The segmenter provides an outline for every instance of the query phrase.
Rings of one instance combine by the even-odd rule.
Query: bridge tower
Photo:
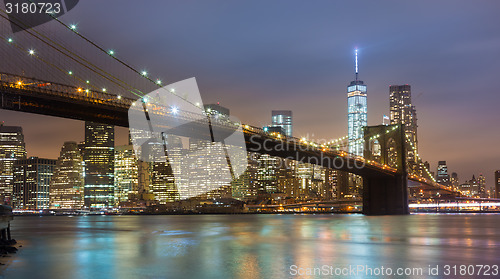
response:
[[[364,128],[364,155],[365,159],[378,162],[382,164],[386,164],[397,169],[395,176],[379,176],[375,175],[363,177],[363,213],[366,215],[398,215],[409,214],[408,199],[408,190],[407,183],[408,175],[406,159],[406,143],[404,131],[401,123],[394,125],[389,125],[369,126]]]

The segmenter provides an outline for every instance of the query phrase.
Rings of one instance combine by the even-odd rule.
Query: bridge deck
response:
[[[0,106],[4,109],[40,114],[86,121],[91,121],[129,128],[128,113],[129,109],[136,100],[102,92],[92,91],[72,86],[15,75],[0,72],[0,91],[1,95]],[[326,146],[291,137],[287,137],[277,134],[270,134],[257,127],[242,124],[247,150],[307,162],[368,177],[389,177],[397,174],[398,170],[394,168],[350,154],[344,151],[333,149]],[[447,191],[452,191],[451,188],[440,185],[422,177],[410,176],[408,179]],[[213,129],[228,129],[227,125],[213,123]],[[235,131],[233,126],[228,132]],[[191,114],[184,117],[191,117]],[[265,144],[268,148],[263,148]],[[354,166],[364,166],[359,168]]]

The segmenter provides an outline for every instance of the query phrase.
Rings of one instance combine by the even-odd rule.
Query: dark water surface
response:
[[[423,215],[368,217],[360,215],[200,215],[178,216],[78,216],[16,217],[12,224],[12,234],[23,246],[18,253],[12,256],[10,264],[2,271],[2,278],[220,278],[327,278],[327,276],[293,276],[293,270],[307,272],[307,268],[351,268],[355,266],[402,268],[424,268],[424,276],[409,276],[405,278],[443,278],[444,265],[500,264],[500,215],[470,215]],[[431,277],[427,275],[429,264],[432,268],[439,264],[440,276]],[[371,278],[364,273],[351,274],[347,278]],[[483,278],[499,278],[492,275]],[[481,277],[477,276],[466,276],[461,278]],[[373,278],[388,278],[387,275]],[[444,278],[460,278],[454,276]]]

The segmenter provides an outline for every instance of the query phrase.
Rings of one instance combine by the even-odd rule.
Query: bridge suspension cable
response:
[[[162,87],[162,83],[160,79],[155,81],[147,76],[144,71],[141,71],[115,56],[114,52],[108,51],[76,30],[76,26],[72,24],[67,24],[58,19],[55,15],[48,13],[45,14],[49,16],[54,20],[79,37],[88,43],[102,52],[106,54],[119,63],[140,76],[140,77],[145,79],[157,86],[161,89]],[[170,94],[174,95],[179,98],[196,107],[199,108],[199,106],[191,101],[176,93],[169,90],[165,90]],[[146,94],[136,88],[135,89],[140,92],[140,94],[144,95]],[[36,3],[32,0],[27,0],[33,3]],[[135,95],[140,96],[140,95],[134,93]],[[119,80],[116,76],[115,78]]]
[[[93,63],[82,57],[51,39],[46,36],[35,30],[29,30],[27,25],[17,18],[18,17],[13,16],[17,21],[13,21],[5,15],[6,13],[3,9],[2,11],[4,15],[0,15],[0,16],[21,28],[24,28],[27,33],[58,52],[91,71],[97,74],[110,82],[137,96],[141,97],[145,94],[138,89],[130,85],[125,82],[102,69]],[[61,73],[67,74],[66,70],[57,69],[63,72]],[[138,94],[133,90],[137,90],[140,94]],[[53,66],[53,64],[49,64],[47,65]],[[79,61],[80,58],[83,61]],[[112,80],[116,79],[117,81]],[[126,87],[122,85],[126,85]]]
[[[407,141],[410,145],[411,148],[415,155],[418,159],[419,164],[426,172],[433,182],[436,182],[435,178],[432,175],[425,165],[421,162],[423,161],[419,154],[417,152],[416,147],[415,147],[410,139],[409,135],[405,134],[407,139]]]

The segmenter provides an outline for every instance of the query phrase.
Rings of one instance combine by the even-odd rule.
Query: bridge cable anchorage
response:
[[[109,73],[92,63],[86,59],[71,51],[44,35],[37,31],[33,31],[38,35],[36,35],[27,29],[27,25],[22,23],[22,21],[18,22],[14,22],[4,15],[0,15],[5,19],[15,25],[21,28],[26,29],[25,31],[30,35],[35,38],[39,40],[43,43],[54,49],[58,52],[79,64],[80,65],[97,74],[107,80],[122,88],[126,91],[130,92],[139,97],[143,96],[138,94],[133,91],[134,89],[142,94],[144,94],[142,91],[128,84],[120,79]],[[91,66],[86,65],[80,61],[70,55],[73,55],[82,60]],[[119,83],[120,82],[129,87],[129,89],[126,88]],[[58,49],[58,47],[64,49],[67,53],[63,52],[62,50]],[[89,66],[94,67],[100,71],[97,71]],[[41,38],[42,37],[51,42],[50,43]],[[118,82],[115,81],[110,78],[115,78]],[[2,11],[5,15],[6,12],[3,9]],[[14,16],[12,17],[19,20]],[[23,24],[24,26],[19,25]],[[107,75],[111,77],[107,77]],[[54,45],[50,44],[53,43]],[[101,71],[102,73],[98,72]]]
[[[161,85],[161,80],[154,81],[154,80],[142,74],[143,71],[138,70],[129,64],[113,55],[114,53],[111,54],[102,47],[97,44],[72,28],[71,29],[71,24],[67,24],[58,19],[55,15],[51,14],[46,14],[51,16],[54,20],[62,25],[87,42],[101,51],[109,55],[115,60],[129,69],[136,73],[140,76],[157,85],[161,88],[163,88]],[[167,92],[176,96],[180,98],[190,104],[198,108],[198,106],[194,103],[179,95],[174,92],[167,90]],[[36,3],[34,0],[28,0],[32,3]],[[145,93],[140,92],[143,94]]]

